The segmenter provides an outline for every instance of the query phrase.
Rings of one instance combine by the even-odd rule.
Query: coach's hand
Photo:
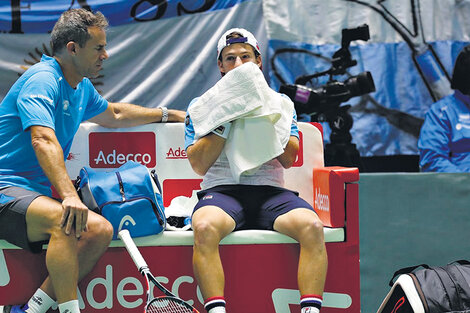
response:
[[[63,229],[65,226],[65,233],[69,236],[74,226],[75,228],[75,233],[77,238],[80,238],[82,231],[86,231],[87,220],[88,216],[88,209],[82,202],[78,197],[67,197],[62,200],[63,213],[60,225]]]

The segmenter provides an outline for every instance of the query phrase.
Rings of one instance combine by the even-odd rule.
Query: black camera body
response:
[[[348,112],[350,105],[340,105],[353,97],[361,96],[375,91],[375,85],[371,73],[367,71],[351,77],[341,82],[334,79],[333,75],[342,75],[346,73],[346,69],[357,64],[357,61],[352,59],[349,49],[350,42],[356,40],[370,40],[369,27],[365,24],[356,28],[342,30],[342,44],[340,49],[334,53],[331,61],[332,65],[330,69],[326,71],[298,77],[293,84],[285,84],[281,85],[279,92],[285,94],[293,101],[298,114],[304,113],[309,114],[312,122],[327,122],[331,129],[330,142],[325,148],[325,165],[357,166],[361,170],[360,157],[355,145],[351,143],[352,138],[350,133],[353,123],[352,117]],[[326,84],[317,88],[311,88],[304,85],[311,80],[324,75],[330,76]]]
[[[334,80],[330,81],[320,88],[314,89],[299,84],[289,85],[281,85],[279,92],[285,94],[294,102],[296,110],[298,114],[306,113],[309,114],[311,113],[316,114],[330,110],[332,105],[338,105],[347,101],[353,97],[364,95],[375,91],[375,85],[371,73],[367,71],[351,77],[342,82]]]

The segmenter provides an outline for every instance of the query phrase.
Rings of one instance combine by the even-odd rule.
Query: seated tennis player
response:
[[[32,252],[41,252],[43,243],[48,242],[46,264],[49,275],[26,304],[0,307],[0,313],[44,313],[57,301],[60,313],[78,313],[77,284],[92,268],[107,248],[114,232],[110,223],[101,216],[91,211],[81,202],[66,170],[65,163],[75,134],[81,122],[89,119],[105,127],[129,127],[154,122],[183,121],[185,113],[181,111],[144,107],[123,103],[111,103],[101,97],[87,77],[93,78],[97,76],[108,56],[105,48],[107,20],[100,12],[94,14],[84,9],[73,9],[63,13],[54,27],[52,33],[53,56],[43,56],[40,62],[28,69],[15,83],[0,104],[0,238]],[[62,201],[51,198],[51,184],[55,187]]]
[[[322,297],[327,268],[327,256],[324,240],[322,223],[312,207],[295,192],[283,188],[283,169],[291,167],[296,157],[299,146],[299,136],[296,119],[296,114],[292,103],[288,116],[284,116],[287,120],[287,127],[279,132],[281,136],[286,138],[285,145],[280,148],[280,154],[265,162],[255,169],[234,177],[233,170],[230,165],[233,149],[225,149],[236,126],[237,118],[227,122],[205,135],[198,137],[195,112],[201,112],[201,105],[212,105],[204,102],[208,97],[203,96],[193,100],[189,106],[185,124],[185,146],[189,160],[195,172],[203,176],[202,191],[198,193],[199,201],[194,209],[192,217],[192,227],[194,231],[193,263],[195,275],[205,301],[204,305],[207,312],[212,313],[226,312],[226,303],[224,297],[224,274],[219,253],[219,242],[226,236],[235,230],[248,228],[274,230],[287,235],[298,241],[300,245],[300,258],[298,268],[298,286],[301,296],[301,313],[319,313],[322,303]],[[224,79],[231,77],[228,73],[237,68],[250,62],[256,66],[244,66],[243,70],[261,71],[262,61],[258,44],[254,36],[246,29],[236,28],[227,31],[219,40],[217,49],[218,67]],[[266,142],[260,142],[248,154],[261,155],[265,153]],[[284,101],[288,98],[271,90],[269,94],[276,101]],[[247,88],[243,88],[237,92],[242,92]],[[218,109],[210,107],[211,111]],[[246,134],[248,139],[252,134]]]

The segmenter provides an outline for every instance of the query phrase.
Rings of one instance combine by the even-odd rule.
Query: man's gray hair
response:
[[[52,50],[54,55],[61,50],[71,41],[76,42],[82,48],[90,38],[90,34],[88,32],[88,27],[97,27],[106,30],[109,24],[105,16],[100,12],[93,13],[87,10],[81,8],[79,9],[72,9],[64,12],[56,23],[51,34]]]

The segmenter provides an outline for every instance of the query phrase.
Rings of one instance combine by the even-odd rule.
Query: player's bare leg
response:
[[[300,208],[291,211],[277,218],[274,224],[274,229],[293,238],[299,242],[300,246],[300,253],[298,269],[298,285],[301,295],[307,294],[322,295],[326,278],[327,266],[327,255],[324,240],[323,224],[315,213],[310,210]]]
[[[207,206],[199,209],[193,214],[192,221],[192,227],[194,231],[193,265],[195,277],[196,277],[204,299],[224,295],[224,274],[219,252],[219,241],[232,232],[235,227],[235,222],[229,215],[219,208],[214,206]]]

